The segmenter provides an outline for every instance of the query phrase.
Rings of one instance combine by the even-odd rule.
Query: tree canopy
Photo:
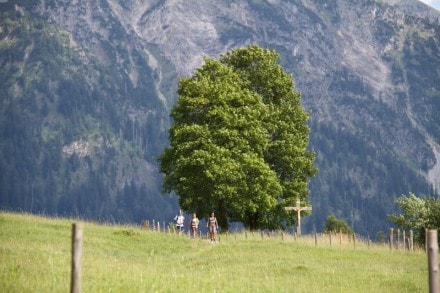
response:
[[[181,79],[177,91],[179,98],[171,113],[174,122],[169,130],[170,147],[165,148],[159,159],[160,171],[165,174],[163,185],[166,192],[176,191],[181,207],[187,212],[196,212],[202,217],[213,211],[217,213],[220,226],[227,230],[229,226],[227,221],[239,221],[251,229],[264,228],[279,228],[286,218],[293,224],[292,220],[282,207],[294,204],[296,200],[307,201],[309,178],[315,175],[318,169],[313,165],[314,153],[307,149],[310,130],[307,124],[310,114],[301,107],[301,94],[294,91],[295,85],[291,76],[278,64],[279,54],[272,50],[252,45],[244,48],[230,50],[219,59],[205,58],[205,63],[192,77]]]
[[[329,215],[324,225],[324,232],[334,232],[336,233],[341,232],[345,234],[352,235],[353,231],[350,227],[346,222],[345,220],[336,218],[337,217],[333,215]]]
[[[388,219],[399,227],[407,229],[440,229],[440,199],[436,198],[421,198],[411,193],[407,196],[403,195],[396,199],[395,203],[401,208],[402,212],[400,215],[395,213],[388,215]]]
[[[402,195],[394,201],[398,205],[402,212],[399,214],[395,213],[388,215],[388,219],[397,226],[404,229],[413,229],[420,232],[419,233],[418,241],[423,242],[425,229],[440,229],[440,199],[431,197],[423,198],[418,197],[410,192],[408,196]]]

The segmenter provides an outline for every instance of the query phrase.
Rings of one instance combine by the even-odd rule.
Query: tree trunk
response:
[[[223,199],[220,199],[218,203],[218,223],[220,227],[222,232],[227,232],[229,229],[228,217],[227,212],[226,205]]]
[[[248,219],[249,227],[250,231],[255,231],[259,228],[258,225],[258,216],[259,218],[258,211],[257,213],[249,214],[248,215]]]

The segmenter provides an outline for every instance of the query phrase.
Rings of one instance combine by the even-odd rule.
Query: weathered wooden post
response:
[[[429,293],[440,293],[440,281],[439,277],[438,254],[438,247],[437,230],[428,230],[427,234],[428,244],[427,242],[428,252],[428,258],[429,280]]]
[[[397,229],[397,243],[396,250],[399,250],[400,248],[400,229]]]
[[[390,250],[392,249],[393,245],[393,228],[390,229],[389,242],[389,246]]]
[[[314,235],[315,241],[315,245],[316,247],[318,243],[317,238],[317,234],[315,230]]]
[[[427,253],[428,245],[428,229],[426,228],[424,229],[425,233],[425,247],[424,245],[425,249],[425,253]]]
[[[402,231],[403,235],[402,238],[403,242],[402,240],[403,244],[403,249],[405,252],[406,248],[406,234],[405,230]]]
[[[71,288],[70,293],[77,293],[81,292],[81,272],[82,254],[83,232],[83,228],[82,224],[78,223],[74,223],[72,226],[72,252],[71,275]]]
[[[312,208],[311,206],[307,207],[301,207],[299,198],[298,200],[297,198],[296,205],[297,206],[291,207],[285,207],[285,210],[288,211],[292,210],[297,211],[297,233],[299,237],[301,234],[301,215],[300,213],[301,211],[312,210]]]
[[[414,250],[413,241],[413,230],[410,230],[410,250],[412,251]]]

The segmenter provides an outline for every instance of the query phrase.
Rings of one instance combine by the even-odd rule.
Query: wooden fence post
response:
[[[403,241],[402,240],[403,244],[403,249],[405,252],[406,248],[406,232],[404,229],[402,233],[403,233],[402,239]]]
[[[439,277],[438,256],[438,252],[439,248],[438,247],[437,230],[428,230],[427,234],[428,244],[427,243],[428,251],[428,257],[429,279],[429,293],[440,293],[440,281]]]
[[[72,252],[71,275],[71,288],[70,293],[77,293],[81,292],[81,274],[82,252],[83,228],[82,224],[74,223],[72,226]]]
[[[429,229],[425,228],[425,253],[427,253],[428,245],[427,247],[428,243],[428,230]]]
[[[390,229],[389,241],[389,245],[390,251],[393,247],[393,228]]]
[[[413,251],[414,251],[413,236],[413,230],[410,230],[410,250]]]

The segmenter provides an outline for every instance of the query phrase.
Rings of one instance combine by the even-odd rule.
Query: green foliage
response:
[[[266,238],[262,241],[259,235],[245,237],[241,233],[226,239],[222,236],[220,244],[213,244],[205,240],[195,240],[173,234],[168,234],[142,230],[137,227],[110,225],[99,225],[87,222],[83,224],[82,292],[266,292],[284,292],[288,291],[303,292],[398,292],[402,291],[415,292],[428,292],[426,254],[422,251],[407,253],[391,253],[388,246],[368,247],[357,241],[355,250],[351,243],[348,247],[323,244],[315,245],[311,237],[286,238]],[[5,213],[0,213],[0,288],[5,292],[64,292],[69,291],[71,262],[71,235],[72,219],[54,219]],[[132,237],[119,232],[131,230],[138,233]]]
[[[219,213],[219,223],[224,230],[228,230],[228,218],[234,221],[240,221],[250,229],[279,227],[283,219],[287,217],[281,206],[291,205],[298,198],[305,199],[308,194],[307,186],[309,177],[314,176],[316,170],[313,165],[314,154],[306,149],[308,144],[309,129],[306,123],[310,115],[300,105],[301,95],[294,91],[294,84],[291,77],[277,63],[279,56],[275,51],[252,46],[244,48],[232,50],[223,55],[220,60],[205,58],[205,65],[199,68],[194,76],[180,81],[178,90],[179,98],[171,113],[174,123],[169,131],[170,147],[165,149],[159,159],[161,171],[165,174],[163,186],[166,191],[174,191],[178,194],[181,207],[188,211],[195,211],[200,215],[207,215],[214,210]]]
[[[393,223],[398,227],[405,229],[412,229],[418,231],[419,233],[417,238],[419,242],[424,243],[424,234],[425,229],[433,229],[440,230],[440,198],[420,198],[411,193],[408,196],[402,195],[394,201],[401,210],[403,212],[399,214],[395,213],[388,215],[388,220]]]
[[[376,233],[376,240],[380,243],[386,243],[387,238],[386,240],[386,238],[387,236],[385,232],[384,231],[380,231]]]
[[[440,229],[440,198],[420,198],[411,193],[408,196],[402,195],[394,201],[402,211],[402,214],[398,214],[394,213],[389,215],[388,219],[399,227],[406,229],[419,229],[423,228],[430,229]]]
[[[388,216],[389,221],[395,224],[399,227],[406,229],[416,229],[427,228],[428,222],[428,208],[426,200],[416,197],[412,192],[408,196],[402,195],[395,200],[395,204],[401,209],[403,213],[399,214],[393,213]]]
[[[324,232],[332,232],[337,233],[341,232],[348,235],[352,235],[354,233],[353,232],[349,225],[342,219],[338,219],[333,215],[329,215],[331,216],[328,216],[327,220],[324,225]]]

